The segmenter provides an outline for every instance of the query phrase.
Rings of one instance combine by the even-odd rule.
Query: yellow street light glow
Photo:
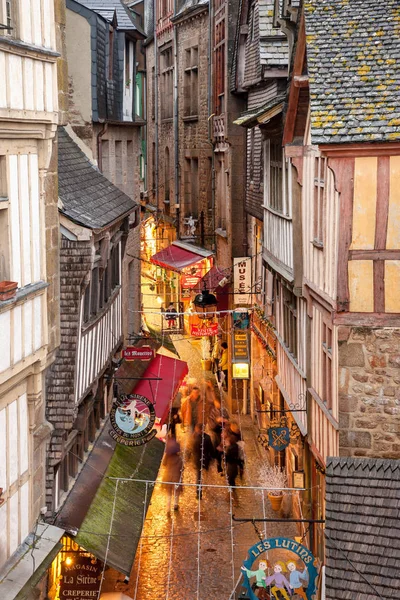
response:
[[[71,565],[73,561],[71,557],[67,557],[65,561],[67,566],[70,566]]]

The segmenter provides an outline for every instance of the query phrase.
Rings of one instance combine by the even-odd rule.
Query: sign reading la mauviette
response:
[[[138,446],[146,443],[156,436],[157,430],[153,428],[156,416],[153,403],[144,396],[132,393],[128,395],[121,395],[114,403],[110,413],[110,422],[113,429],[109,431],[111,437],[117,442],[126,446]]]
[[[154,358],[154,350],[149,346],[143,346],[139,348],[130,346],[128,346],[122,350],[122,357],[127,361],[131,361],[136,360],[146,361]]]
[[[101,563],[95,559],[85,556],[80,556],[79,553],[74,553],[69,560],[63,561],[61,565],[61,575],[60,582],[59,597],[66,600],[78,600],[92,598],[94,599],[98,597],[102,567]]]

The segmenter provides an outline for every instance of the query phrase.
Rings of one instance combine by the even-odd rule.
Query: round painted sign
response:
[[[318,575],[313,554],[304,546],[289,538],[269,538],[259,542],[249,549],[247,558],[242,565],[243,583],[249,600],[257,600],[257,598],[290,598],[293,593],[308,600],[313,600],[316,590],[316,582]],[[257,560],[256,566],[252,564]]]
[[[127,395],[121,395],[114,404],[110,412],[110,420],[113,430],[109,434],[118,442],[130,446],[134,446],[143,444],[150,440],[156,433],[155,429],[153,436],[153,431],[156,415],[154,405],[145,397],[134,393]]]

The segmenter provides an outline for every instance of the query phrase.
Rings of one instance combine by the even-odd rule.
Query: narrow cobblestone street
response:
[[[240,425],[245,442],[246,466],[243,480],[237,482],[242,486],[235,495],[229,493],[226,480],[217,473],[215,463],[204,476],[203,483],[222,487],[205,488],[199,505],[195,485],[185,486],[181,497],[178,511],[167,514],[167,492],[161,484],[156,484],[144,526],[129,584],[116,583],[114,589],[125,592],[137,600],[152,600],[156,598],[169,600],[230,599],[240,576],[240,568],[248,550],[259,539],[251,523],[233,523],[231,516],[245,518],[278,516],[270,507],[266,491],[251,488],[265,485],[262,479],[263,448],[257,443],[255,430],[250,417],[237,414],[231,417]],[[182,359],[188,362],[189,376],[204,381],[205,375],[201,369],[200,350],[196,342],[176,336],[175,345]],[[290,537],[297,534],[295,525],[291,523],[271,523],[266,526],[259,524],[263,538],[281,535]],[[195,470],[189,459],[185,463],[184,484],[194,484],[196,480]],[[188,445],[188,436],[178,426],[178,437],[184,455]],[[206,378],[215,378],[211,373],[206,373]],[[110,591],[107,584],[103,591]],[[238,585],[237,594],[242,588]]]

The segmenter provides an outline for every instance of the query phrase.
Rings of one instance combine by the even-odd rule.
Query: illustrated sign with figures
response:
[[[272,427],[268,429],[268,440],[269,446],[273,449],[277,451],[281,451],[285,449],[289,445],[290,441],[290,431],[288,427]]]
[[[156,416],[154,406],[146,397],[134,393],[127,395],[121,395],[115,402],[110,412],[110,422],[113,429],[109,431],[111,437],[117,442],[126,446],[137,446],[145,444],[153,438],[158,433],[154,426]]]
[[[202,267],[203,269],[202,261],[184,269],[181,275],[181,287],[185,289],[189,289],[193,288],[197,286],[202,276]]]
[[[257,598],[283,598],[287,600],[294,594],[305,600],[314,600],[317,589],[316,585],[318,574],[315,557],[306,547],[290,538],[269,538],[261,541],[251,547],[241,569],[243,574],[243,584],[249,600],[257,600]]]

